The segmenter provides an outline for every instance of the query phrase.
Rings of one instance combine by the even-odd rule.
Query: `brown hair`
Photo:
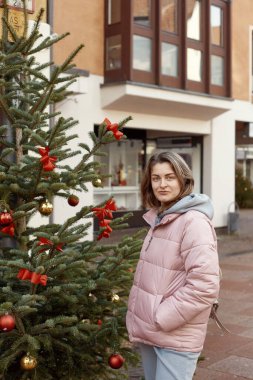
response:
[[[152,188],[151,181],[151,171],[153,166],[158,163],[169,163],[174,171],[180,184],[181,190],[177,198],[172,202],[174,203],[180,199],[191,193],[194,185],[194,181],[191,170],[184,160],[179,154],[172,152],[165,152],[157,153],[152,155],[149,160],[145,170],[141,185],[141,194],[143,206],[148,207],[153,207],[158,208],[161,204],[154,195]]]

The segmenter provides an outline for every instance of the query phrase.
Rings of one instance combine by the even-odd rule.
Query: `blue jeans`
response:
[[[182,352],[146,345],[141,343],[139,346],[142,359],[142,363],[144,371],[145,376],[145,380],[192,380],[196,367],[198,358],[201,352],[196,353],[192,352]]]

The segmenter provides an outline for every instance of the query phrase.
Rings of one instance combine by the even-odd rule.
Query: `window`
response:
[[[201,30],[201,24],[200,26],[201,18],[201,4],[200,0],[195,1],[189,0],[187,0],[186,7],[187,27],[187,38],[190,38],[196,40],[200,40],[201,34],[200,36]]]
[[[121,35],[115,35],[117,36],[108,37],[106,41],[106,53],[107,51],[106,60],[106,69],[108,70],[112,70],[117,69],[121,67]]]
[[[121,16],[121,0],[108,0],[108,24],[114,24],[120,22]]]
[[[206,82],[206,62],[205,33],[204,23],[205,15],[205,8],[206,0],[186,0],[186,56],[185,60],[186,70],[186,79],[185,83],[186,89],[201,92],[205,92]]]
[[[188,47],[187,52],[187,79],[192,81],[201,82],[202,78],[202,55],[200,50],[193,49]]]
[[[106,0],[106,20],[105,31],[106,39],[105,50],[105,82],[120,80],[145,83],[222,96],[230,96],[230,8],[230,2],[225,0],[136,0],[120,1]]]
[[[213,85],[222,86],[224,83],[224,61],[223,57],[212,55],[211,58],[211,84]]]
[[[95,159],[102,164],[99,174],[106,176],[103,180],[102,187],[96,188],[94,190],[95,203],[100,203],[108,199],[108,197],[113,196],[117,205],[118,211],[135,210],[141,209],[140,189],[140,185],[145,165],[145,163],[146,130],[130,129],[126,127],[124,131],[128,138],[127,140],[118,141],[116,144],[104,144],[102,151],[107,155],[102,157],[99,156]],[[93,131],[98,132],[98,128],[96,125]]]
[[[176,0],[162,0],[161,9],[161,30],[165,32],[172,33],[178,33],[178,1]]]
[[[152,47],[152,42],[150,38],[143,37],[138,35],[134,35],[133,38],[133,68],[137,70],[149,71],[150,72],[152,68],[151,62],[152,54],[151,55],[152,51],[151,45]]]
[[[173,77],[178,77],[178,47],[175,45],[168,43],[162,42],[162,60],[161,67],[162,75],[165,75]]]
[[[151,0],[143,0],[141,1],[137,0],[133,0],[133,15],[134,23],[141,25],[148,26],[152,25],[151,24],[150,12],[151,8]]]
[[[213,0],[210,9],[210,38],[211,42],[210,47],[210,55],[209,59],[210,65],[210,92],[219,95],[224,95],[224,89],[227,88],[227,92],[229,92],[229,63],[228,59],[229,53],[229,40],[228,36],[229,30],[229,14],[226,5],[228,3],[218,0]]]
[[[221,8],[217,6],[211,6],[211,43],[215,45],[222,46],[223,44],[223,33],[222,35],[223,27],[223,17],[222,13],[223,13]]]

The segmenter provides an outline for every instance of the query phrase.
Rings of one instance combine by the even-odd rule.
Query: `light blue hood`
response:
[[[201,212],[206,215],[209,219],[212,219],[213,215],[213,208],[212,203],[210,199],[207,195],[203,194],[197,194],[193,193],[183,198],[174,204],[173,206],[166,210],[162,213],[158,215],[156,220],[156,224],[160,222],[162,218],[166,215],[174,213],[178,214],[182,214],[190,210],[195,210]]]

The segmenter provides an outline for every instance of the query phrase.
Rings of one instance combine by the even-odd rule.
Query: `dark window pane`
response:
[[[150,26],[151,24],[150,16],[151,10],[151,0],[133,0],[133,18],[135,23],[140,24],[146,26]]]
[[[106,70],[112,70],[117,69],[121,67],[121,35],[115,35],[117,36],[108,37],[106,40]]]
[[[108,24],[112,24],[120,22],[121,20],[120,13],[121,15],[121,0],[108,0]]]
[[[161,11],[161,25],[162,31],[168,32],[171,33],[177,33],[178,31],[178,27],[177,23],[178,17],[178,1],[176,0],[162,0]]]

